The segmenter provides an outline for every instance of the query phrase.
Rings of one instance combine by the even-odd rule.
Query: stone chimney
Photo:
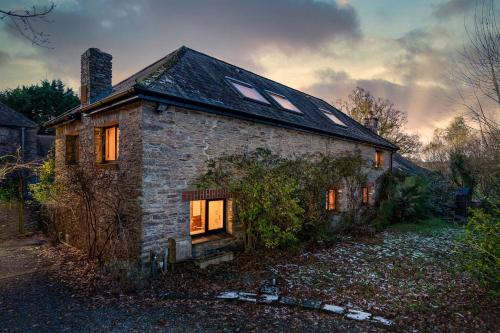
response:
[[[81,55],[81,77],[80,98],[82,105],[90,104],[110,94],[112,90],[112,55],[103,52],[96,48],[89,48]]]
[[[378,126],[379,124],[378,119],[374,114],[372,111],[370,111],[369,116],[365,118],[364,117],[364,121],[363,125],[375,133],[378,134]]]

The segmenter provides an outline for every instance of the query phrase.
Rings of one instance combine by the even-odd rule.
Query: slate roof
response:
[[[0,102],[0,126],[19,127],[26,127],[35,128],[38,126],[37,124],[20,113],[14,110],[8,106]]]
[[[393,168],[402,172],[412,175],[424,175],[428,173],[429,172],[426,168],[421,167],[397,153],[393,155]]]
[[[164,97],[202,105],[209,109],[214,108],[229,116],[237,116],[302,129],[373,144],[395,150],[396,146],[374,133],[323,100],[271,80],[223,61],[183,46],[114,86],[111,94],[108,98],[134,88],[144,94],[152,93]],[[228,82],[226,78],[232,78],[250,84],[272,102],[268,105],[243,98]],[[303,115],[282,109],[266,94],[266,90],[274,92],[285,96],[302,111]],[[347,127],[337,125],[327,118],[319,108],[323,108],[331,112],[347,125]]]

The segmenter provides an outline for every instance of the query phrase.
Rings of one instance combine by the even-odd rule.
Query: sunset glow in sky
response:
[[[462,110],[454,102],[454,87],[448,76],[453,56],[464,40],[464,18],[472,14],[474,1],[468,0],[210,0],[157,1],[151,0],[58,0],[51,16],[52,23],[41,23],[36,26],[51,35],[51,49],[37,47],[21,37],[6,20],[0,22],[0,89],[11,88],[45,79],[59,78],[78,91],[81,52],[90,47],[96,47],[113,55],[113,83],[118,82],[177,48],[184,45],[335,103],[340,98],[344,98],[358,85],[378,96],[391,99],[397,107],[407,112],[409,120],[408,131],[419,133],[426,142],[436,127],[441,127]],[[44,4],[44,0],[1,0],[0,8],[7,10]]]

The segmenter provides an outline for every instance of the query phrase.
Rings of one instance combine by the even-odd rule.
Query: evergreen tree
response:
[[[79,99],[71,88],[67,88],[61,80],[42,80],[40,84],[18,87],[14,89],[6,89],[0,93],[0,101],[34,121],[40,125],[54,117],[55,117],[76,106],[79,104]]]

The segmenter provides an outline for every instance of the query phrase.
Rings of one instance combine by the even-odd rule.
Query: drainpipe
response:
[[[390,171],[392,174],[393,168],[393,157],[394,151],[391,151],[391,155],[389,156],[391,156],[390,161]]]
[[[25,141],[25,127],[21,127],[21,157],[24,162],[24,157]]]

